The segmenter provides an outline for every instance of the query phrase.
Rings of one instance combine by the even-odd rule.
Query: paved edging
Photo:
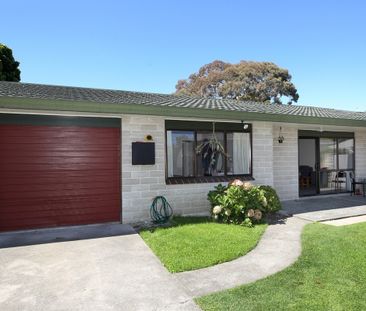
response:
[[[271,225],[267,229],[261,239],[256,248],[244,256],[232,261],[210,267],[197,270],[184,272],[175,274],[174,278],[182,284],[190,297],[196,297],[220,291],[256,281],[278,272],[293,264],[301,254],[301,233],[303,228],[309,221],[293,217]]]
[[[361,223],[362,222],[366,222],[366,215],[362,215],[360,216],[353,216],[345,218],[337,219],[333,220],[329,220],[321,222],[321,223],[329,225],[338,226],[343,226]]]

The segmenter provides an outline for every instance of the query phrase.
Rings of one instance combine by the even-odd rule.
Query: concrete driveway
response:
[[[0,310],[104,310],[199,310],[177,282],[163,266],[137,234],[127,234],[80,240],[39,244],[24,246],[0,248]],[[9,246],[9,235],[0,234],[0,245],[2,240],[5,246]]]

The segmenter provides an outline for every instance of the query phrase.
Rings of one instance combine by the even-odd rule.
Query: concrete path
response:
[[[338,195],[327,197],[320,197],[308,199],[303,199],[283,202],[283,213],[307,220],[312,221],[323,221],[351,217],[355,216],[366,215],[366,198],[359,196],[352,196],[348,195]]]
[[[211,267],[198,270],[179,273],[174,276],[185,288],[188,294],[192,297],[196,297],[253,282],[266,277],[282,270],[289,266],[296,261],[301,252],[301,233],[304,226],[308,221],[292,217],[269,226],[263,236],[256,248],[246,255],[238,259]]]
[[[333,220],[325,221],[321,223],[326,224],[336,226],[342,226],[354,224],[364,222],[366,222],[366,215],[362,215],[364,216],[358,216],[345,218]]]
[[[136,233],[122,236],[112,236],[101,238],[4,248],[0,249],[0,309],[5,311],[20,310],[24,311],[81,310],[105,311],[114,310],[141,310],[145,311],[154,310],[199,310],[190,297],[183,288],[163,266],[143,241]],[[3,243],[9,246],[9,236],[4,240],[4,235],[0,235],[0,240],[3,236]]]

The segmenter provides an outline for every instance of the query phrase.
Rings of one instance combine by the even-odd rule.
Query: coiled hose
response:
[[[151,205],[150,210],[150,215],[153,222],[163,224],[161,223],[166,223],[172,215],[173,211],[170,205],[164,196],[158,196],[156,197],[155,197]]]

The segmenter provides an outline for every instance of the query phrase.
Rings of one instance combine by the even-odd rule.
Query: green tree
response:
[[[279,67],[275,64],[270,62],[262,62],[242,61],[236,64],[232,64],[217,60],[201,67],[198,72],[190,75],[187,79],[178,81],[176,85],[176,90],[175,94],[181,95],[200,96],[210,98],[218,98],[244,100],[256,101],[268,103],[282,104],[283,100],[287,100],[289,105],[297,101],[299,97],[296,87],[291,81],[291,76],[287,70]]]
[[[0,81],[12,81],[19,82],[20,80],[20,70],[18,69],[19,63],[20,62],[15,61],[14,56],[13,58],[12,50],[5,45],[4,45],[0,43]]]

